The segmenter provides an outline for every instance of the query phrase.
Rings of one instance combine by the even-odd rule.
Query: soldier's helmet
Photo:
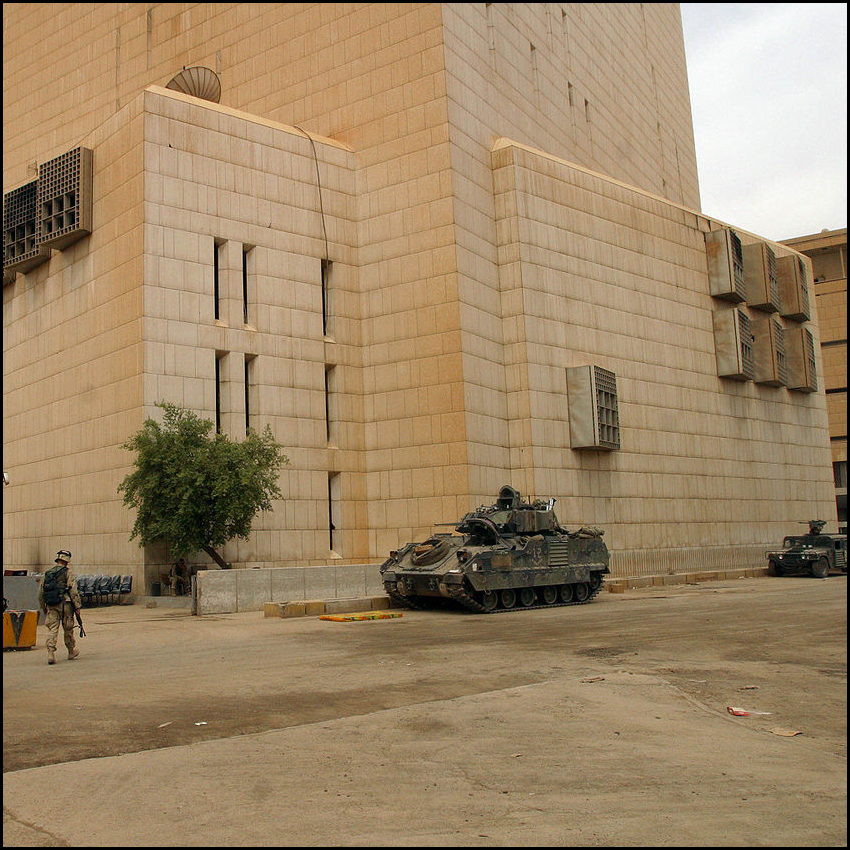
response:
[[[71,552],[67,550],[61,550],[57,552],[57,554],[54,563],[59,563],[61,562],[67,564],[71,559]]]

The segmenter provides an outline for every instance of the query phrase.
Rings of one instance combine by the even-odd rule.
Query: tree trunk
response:
[[[208,546],[202,546],[203,550],[218,564],[221,569],[229,569],[230,567],[212,547]]]

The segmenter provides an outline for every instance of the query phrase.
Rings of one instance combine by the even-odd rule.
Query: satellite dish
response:
[[[170,80],[166,88],[174,90],[216,103],[220,102],[221,92],[221,85],[218,75],[209,68],[202,66],[194,66],[184,69]]]

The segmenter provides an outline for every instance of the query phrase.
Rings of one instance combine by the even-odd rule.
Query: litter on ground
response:
[[[373,611],[369,612],[345,614],[333,615],[321,615],[318,619],[340,622],[386,619],[402,617],[402,613]]]

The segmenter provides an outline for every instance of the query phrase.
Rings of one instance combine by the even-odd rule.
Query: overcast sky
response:
[[[843,3],[781,3],[777,4],[681,3],[694,127],[702,212],[774,241],[847,227],[847,6]]]

